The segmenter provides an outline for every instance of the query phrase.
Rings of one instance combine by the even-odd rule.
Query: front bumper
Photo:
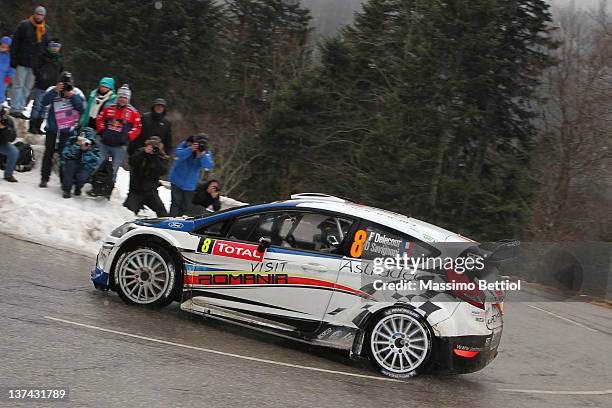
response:
[[[108,290],[110,286],[109,277],[109,273],[107,272],[110,268],[110,255],[114,246],[109,243],[105,243],[100,250],[96,259],[96,264],[95,268],[91,272],[91,279],[95,288],[103,290]]]
[[[492,334],[485,336],[439,337],[435,339],[434,347],[435,365],[434,369],[447,373],[458,374],[469,373],[481,370],[493,360],[497,355],[502,331],[502,327],[492,330]]]

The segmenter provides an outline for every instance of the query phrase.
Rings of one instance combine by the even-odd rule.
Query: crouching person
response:
[[[167,171],[169,162],[169,157],[164,150],[164,146],[160,138],[156,136],[152,136],[151,138],[145,141],[145,146],[138,149],[129,157],[130,173],[130,180],[129,193],[127,198],[123,205],[132,211],[137,215],[144,205],[145,205],[155,212],[158,217],[167,217],[168,215],[165,207],[158,194],[159,180]]]
[[[73,185],[74,187],[74,195],[77,196],[81,195],[81,189],[88,179],[91,173],[96,169],[99,158],[99,150],[95,142],[96,132],[91,128],[84,128],[80,133],[72,135],[66,142],[62,155],[61,167],[63,175],[62,182],[63,198],[70,198]]]

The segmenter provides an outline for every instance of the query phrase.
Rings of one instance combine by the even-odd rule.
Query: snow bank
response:
[[[41,162],[43,150],[43,146],[34,146],[38,162],[32,172],[22,173],[14,172],[19,183],[9,183],[0,178],[0,232],[31,241],[86,254],[96,254],[105,236],[122,223],[136,218],[133,213],[122,206],[129,189],[129,172],[121,168],[117,180],[116,186],[110,201],[105,198],[90,198],[84,193],[90,188],[86,184],[82,196],[65,199],[61,197],[61,188],[57,174],[53,173],[47,188],[39,188]],[[169,188],[161,186],[158,193],[168,210],[171,196]],[[224,208],[231,207],[243,204],[235,200],[223,197],[222,202]],[[139,217],[151,217],[156,215],[147,208],[139,213]]]

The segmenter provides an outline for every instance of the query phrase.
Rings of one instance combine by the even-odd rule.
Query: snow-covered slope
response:
[[[96,254],[105,236],[122,223],[136,218],[133,213],[122,206],[128,192],[129,182],[129,172],[121,169],[110,201],[105,198],[90,198],[86,194],[68,199],[62,198],[59,177],[54,172],[47,188],[39,188],[40,174],[40,163],[43,151],[43,146],[34,146],[38,161],[35,168],[30,172],[22,173],[14,172],[19,183],[8,183],[0,177],[0,233],[5,233],[32,241],[87,254]],[[159,193],[168,210],[170,205],[170,189],[160,186]],[[227,198],[222,198],[223,208],[236,206],[243,203]],[[139,213],[139,217],[156,216],[148,209]],[[86,184],[84,192],[90,188]]]

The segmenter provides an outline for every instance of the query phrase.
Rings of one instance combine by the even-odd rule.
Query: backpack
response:
[[[24,172],[31,171],[35,165],[36,160],[34,152],[30,144],[25,143],[21,142],[16,142],[15,145],[19,150],[19,154],[16,166],[16,171],[20,172]]]
[[[15,169],[18,172],[24,172],[31,171],[34,166],[36,161],[34,152],[32,148],[29,144],[21,142],[17,142],[13,145],[18,148],[19,153]],[[0,169],[3,170],[6,168],[6,155],[0,155]]]
[[[114,188],[113,175],[112,160],[105,160],[100,166],[97,170],[92,173],[89,179],[89,183],[91,184],[92,188],[88,193],[88,195],[93,196],[103,196],[110,200],[110,197]]]

